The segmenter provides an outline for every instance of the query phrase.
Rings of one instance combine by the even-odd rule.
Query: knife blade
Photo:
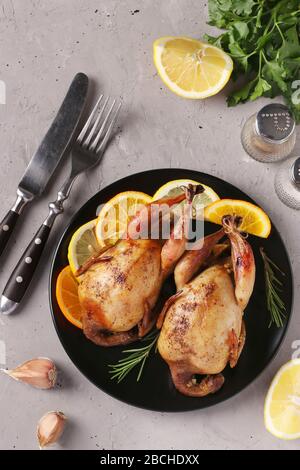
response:
[[[25,206],[36,197],[41,195],[64,154],[71,142],[83,111],[87,96],[88,90],[88,77],[82,73],[77,73],[74,78],[59,110],[47,133],[32,158],[19,184],[17,191],[17,198],[14,205],[9,211],[0,224],[0,257],[3,252],[16,224],[19,217]]]

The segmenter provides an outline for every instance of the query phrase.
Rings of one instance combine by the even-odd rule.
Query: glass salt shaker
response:
[[[292,151],[295,145],[296,139],[295,121],[289,110],[285,105],[277,103],[273,103],[263,107],[258,113],[251,116],[246,122],[243,128],[241,136],[242,143],[245,150],[251,157],[258,161],[266,163],[276,162],[285,159]]]
[[[275,178],[275,190],[277,195],[282,202],[289,207],[300,211],[300,157],[292,157],[281,164]]]

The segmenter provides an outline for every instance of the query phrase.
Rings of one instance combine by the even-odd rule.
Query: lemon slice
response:
[[[215,201],[220,199],[216,192],[212,188],[201,183],[197,181],[189,179],[179,179],[170,181],[159,188],[154,195],[153,198],[154,201],[164,197],[175,197],[182,191],[181,187],[190,184],[197,185],[201,184],[205,190],[203,193],[196,195],[193,201],[193,208],[195,209],[194,214],[200,214],[200,210]],[[184,201],[178,205],[178,209],[182,203],[183,205]]]
[[[159,188],[153,196],[153,201],[167,196],[174,197],[178,195],[182,191],[181,187],[190,184],[197,185],[201,184],[205,190],[204,192],[200,194],[195,196],[195,201],[200,201],[205,207],[215,201],[220,199],[216,192],[210,187],[205,185],[202,183],[194,180],[188,179],[179,179],[170,181]]]
[[[229,55],[217,47],[186,37],[163,37],[156,40],[153,45],[154,63],[162,80],[170,90],[182,97],[193,99],[202,99],[216,94],[225,86],[229,79],[233,69],[233,62]]]
[[[287,440],[300,438],[300,359],[293,359],[280,368],[272,382],[266,397],[264,411],[265,426],[270,433],[279,438]]]
[[[151,202],[152,200],[151,196],[139,191],[127,191],[118,194],[108,201],[100,211],[97,222],[95,232],[99,245],[104,246],[110,244],[114,244],[121,236],[125,231],[127,227],[129,219],[132,217],[147,204]]]
[[[95,219],[85,224],[78,229],[73,235],[69,244],[68,251],[68,258],[70,267],[73,274],[74,275],[81,265],[89,258],[93,255],[99,253],[100,247],[96,237],[95,230],[97,219]]]
[[[234,215],[242,217],[242,222],[239,228],[240,230],[266,239],[269,235],[271,230],[271,223],[267,214],[259,207],[249,202],[241,200],[226,199],[222,199],[215,202],[205,208],[204,213],[205,220],[221,225],[223,217],[227,215]]]

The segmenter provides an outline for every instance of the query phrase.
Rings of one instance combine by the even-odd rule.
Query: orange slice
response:
[[[56,287],[56,296],[58,304],[63,314],[71,323],[77,327],[83,329],[81,320],[82,314],[81,306],[79,302],[78,293],[78,284],[72,273],[70,266],[66,266],[60,273],[57,280]]]
[[[267,239],[271,231],[271,223],[267,214],[259,207],[247,201],[230,199],[222,199],[214,202],[205,208],[204,213],[205,220],[221,225],[223,217],[227,215],[234,215],[242,217],[242,222],[239,228],[242,231]]]

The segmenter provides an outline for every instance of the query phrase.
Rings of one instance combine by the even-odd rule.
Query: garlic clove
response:
[[[49,389],[54,387],[56,382],[57,374],[56,366],[51,360],[47,358],[41,357],[27,361],[24,363],[11,370],[0,369],[3,372],[18,381],[24,382],[34,387],[41,389]]]
[[[63,432],[66,419],[66,417],[63,412],[57,411],[50,411],[44,415],[40,420],[37,427],[37,436],[40,448],[42,449],[47,446],[53,444],[58,441]]]

